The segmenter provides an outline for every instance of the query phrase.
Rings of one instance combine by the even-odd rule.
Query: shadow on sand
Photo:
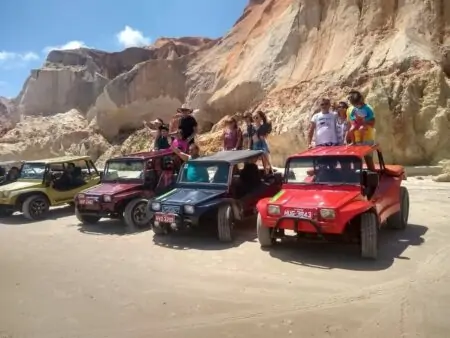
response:
[[[75,224],[80,232],[85,234],[101,236],[130,236],[137,235],[150,230],[150,228],[146,228],[132,233],[127,232],[126,227],[123,220],[119,219],[104,219],[95,224],[90,225],[88,224],[83,224],[77,221],[77,224]]]
[[[18,212],[14,213],[12,216],[8,217],[0,218],[0,224],[13,225],[25,225],[33,223],[40,222],[47,220],[56,220],[60,218],[74,215],[74,206],[65,206],[63,207],[58,207],[50,209],[50,210],[45,219],[41,220],[32,221],[25,218],[22,213]]]
[[[305,242],[292,239],[283,240],[283,243],[278,243],[272,248],[268,250],[271,256],[280,260],[294,264],[322,269],[342,269],[358,271],[378,271],[387,269],[393,264],[395,259],[409,260],[409,258],[401,255],[410,246],[419,246],[425,242],[423,237],[429,228],[421,225],[409,224],[406,229],[402,231],[398,231],[383,229],[380,233],[379,251],[377,260],[366,260],[361,258],[359,252],[359,246],[350,244],[317,242]]]
[[[223,243],[218,241],[216,227],[214,226],[202,228],[192,229],[166,235],[154,235],[153,240],[154,244],[166,248],[178,250],[223,250],[235,247],[237,247],[246,242],[256,242],[256,234],[254,224],[247,222],[236,225],[234,232],[234,240],[230,243]]]

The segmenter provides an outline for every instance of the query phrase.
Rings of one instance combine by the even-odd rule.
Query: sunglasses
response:
[[[339,106],[338,109],[347,109],[348,107],[343,106]]]
[[[324,107],[329,106],[331,105],[328,103],[321,103],[320,106]]]

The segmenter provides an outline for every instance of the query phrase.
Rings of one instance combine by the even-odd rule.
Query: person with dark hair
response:
[[[374,144],[374,132],[375,118],[373,110],[370,106],[365,103],[362,95],[359,91],[353,90],[349,94],[348,99],[350,103],[353,107],[350,108],[348,112],[348,118],[351,124],[349,132],[349,137],[352,143],[357,144]]]
[[[169,130],[168,126],[163,124],[164,125],[159,126],[159,136],[155,138],[154,146],[154,150],[159,150],[166,149],[170,148],[170,145],[172,141],[169,136]]]
[[[312,148],[312,140],[315,136],[315,146],[333,146],[338,144],[337,127],[337,115],[330,111],[331,103],[329,99],[323,98],[320,104],[320,111],[312,116],[310,125],[308,133],[308,148]]]
[[[173,139],[172,145],[178,149],[182,152],[187,153],[189,152],[189,145],[188,141],[184,138],[184,135],[182,129],[179,129],[174,140]]]
[[[231,117],[226,120],[226,127],[224,131],[223,138],[223,149],[226,150],[238,150],[242,149],[242,133],[239,127],[235,118]]]
[[[243,138],[243,148],[251,150],[253,147],[253,136],[255,133],[255,128],[253,124],[253,118],[251,113],[246,113],[244,114],[244,118],[245,128],[242,136]]]
[[[337,104],[336,112],[337,116],[336,127],[337,125],[337,131],[338,145],[342,145],[346,144],[347,140],[347,136],[350,125],[349,121],[347,119],[347,112],[349,105],[345,102],[342,101]]]
[[[5,177],[5,183],[9,183],[14,182],[18,179],[20,174],[20,170],[18,167],[14,166],[12,167],[11,167]]]
[[[271,133],[272,129],[272,125],[268,120],[265,113],[261,111],[257,111],[253,116],[253,120],[255,125],[255,132],[253,136],[253,145],[252,150],[261,150],[265,153],[262,159],[264,166],[266,170],[271,170],[270,152],[267,141],[267,136]]]

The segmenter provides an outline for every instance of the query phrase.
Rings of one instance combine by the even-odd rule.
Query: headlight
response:
[[[326,219],[334,219],[335,217],[335,210],[331,209],[320,209],[320,214],[321,218]]]
[[[194,206],[190,205],[185,205],[184,208],[184,212],[188,214],[193,214],[195,209],[194,210]]]
[[[151,206],[152,211],[159,211],[161,208],[161,204],[158,202],[153,202],[152,201]]]
[[[268,214],[273,215],[279,215],[281,213],[280,208],[279,206],[275,205],[268,205],[267,210]]]
[[[79,199],[85,199],[85,194],[78,194],[77,197]]]
[[[104,202],[111,202],[112,198],[110,195],[104,195],[103,198]]]

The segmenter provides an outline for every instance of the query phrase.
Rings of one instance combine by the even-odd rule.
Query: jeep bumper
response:
[[[303,232],[315,232],[321,237],[323,237],[323,232],[322,225],[317,221],[313,219],[298,217],[286,216],[282,216],[277,219],[274,226],[273,225],[274,230],[282,229],[291,230],[295,231],[296,233]],[[276,234],[276,231],[273,231],[272,234]]]

